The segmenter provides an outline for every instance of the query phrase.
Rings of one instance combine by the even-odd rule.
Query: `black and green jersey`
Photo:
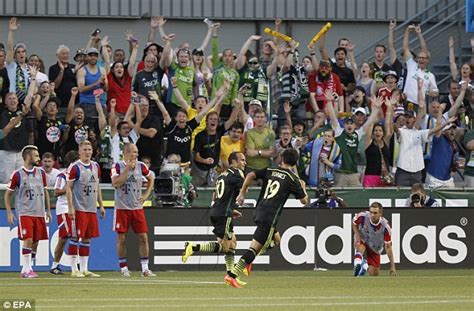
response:
[[[230,217],[234,208],[236,204],[235,202],[238,195],[242,186],[244,179],[244,173],[239,169],[229,168],[218,176],[216,183],[215,190],[215,199],[214,203],[211,207],[210,215],[211,217],[220,216]]]
[[[264,180],[256,208],[254,212],[254,221],[264,223],[271,224],[275,226],[286,202],[290,194],[293,194],[296,199],[301,199],[305,197],[305,193],[300,183],[300,179],[290,170],[279,167],[280,168],[266,168],[255,172],[257,178]]]

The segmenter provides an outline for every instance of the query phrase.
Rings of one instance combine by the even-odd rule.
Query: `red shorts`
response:
[[[59,237],[62,238],[70,238],[72,235],[72,225],[71,220],[67,212],[63,214],[57,215],[57,220],[59,232]]]
[[[114,221],[113,230],[119,233],[126,233],[131,226],[135,234],[136,233],[148,233],[148,228],[143,209],[132,210],[116,209],[114,211]]]
[[[18,238],[21,240],[31,239],[34,241],[44,240],[48,240],[48,236],[45,219],[44,217],[30,216],[19,216],[18,234]]]
[[[99,229],[97,217],[96,213],[85,212],[79,211],[75,211],[75,219],[72,223],[72,235],[73,237],[89,239],[99,237]]]
[[[376,268],[380,268],[380,254],[379,254],[375,252],[369,247],[364,243],[361,243],[365,246],[366,250],[366,256],[367,262],[369,266],[375,266]]]

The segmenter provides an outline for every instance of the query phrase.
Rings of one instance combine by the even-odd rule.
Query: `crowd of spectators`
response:
[[[389,21],[387,46],[382,42],[375,46],[373,61],[355,61],[356,44],[348,38],[340,38],[332,58],[325,45],[330,32],[308,48],[310,54],[300,58],[297,43],[252,34],[237,53],[227,48],[219,50],[220,23],[207,22],[208,31],[201,45],[195,48],[184,42],[176,45],[177,35],[165,32],[166,18],[151,17],[148,41],[141,45],[131,31],[124,32],[130,50],[114,49],[108,37],[97,31],[92,34],[86,46],[73,54],[66,45],[60,45],[56,50],[57,62],[46,71],[40,55],[29,55],[26,43],[17,40],[18,20],[14,17],[9,19],[7,40],[0,50],[0,183],[7,183],[12,172],[22,165],[21,150],[27,144],[37,144],[47,173],[53,176],[62,165],[65,155],[85,139],[90,140],[94,148],[94,157],[103,170],[103,182],[110,182],[109,171],[113,163],[122,160],[124,144],[131,142],[138,146],[140,156],[148,161],[152,169],[158,172],[164,158],[178,155],[182,166],[188,166],[194,186],[214,186],[217,174],[228,167],[228,155],[236,150],[247,155],[246,173],[279,164],[282,150],[291,148],[299,151],[298,174],[311,186],[317,186],[323,180],[342,187],[360,187],[411,186],[422,183],[431,188],[454,187],[453,174],[464,166],[465,186],[474,187],[473,70],[474,61],[457,66],[453,38],[448,41],[451,76],[448,95],[440,96],[436,77],[430,69],[430,53],[419,26],[411,25],[405,29],[402,56],[396,54],[393,37],[396,21]],[[416,36],[420,44],[419,51],[410,50],[410,35]],[[255,43],[260,44],[259,55],[250,50]],[[276,20],[274,29],[278,32],[282,21]],[[210,42],[212,55],[205,55]],[[474,53],[474,37],[470,43]]]

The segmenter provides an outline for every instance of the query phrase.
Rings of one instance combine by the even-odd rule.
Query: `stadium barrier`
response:
[[[396,264],[399,269],[416,268],[474,268],[474,232],[473,228],[474,212],[472,208],[403,209],[386,208],[383,215],[391,222],[393,246]],[[285,208],[281,217],[277,228],[282,237],[280,246],[256,258],[254,269],[261,270],[307,270],[319,267],[330,269],[351,269],[353,251],[351,225],[352,218],[361,208],[329,209]],[[163,208],[161,209],[145,209],[149,228],[150,268],[157,271],[164,270],[224,270],[224,256],[211,254],[191,257],[185,265],[180,262],[185,241],[201,242],[215,240],[209,221],[209,209],[199,208],[186,209]],[[101,238],[92,240],[90,266],[91,270],[118,270],[115,239],[115,234],[112,230],[113,211],[107,208],[107,215],[100,223]],[[16,237],[17,228],[9,226],[6,220],[6,213],[3,208],[0,212],[0,271],[20,271],[20,244]],[[235,222],[234,230],[238,239],[236,261],[249,246],[255,227],[252,219],[253,209],[243,209],[243,217]],[[51,240],[40,242],[35,268],[39,271],[48,270],[52,260],[52,256],[57,239],[56,220],[49,225]],[[131,269],[139,270],[138,244],[135,235],[129,234],[127,241],[128,262]],[[382,255],[382,265],[388,262],[387,255]],[[68,259],[63,255],[62,263],[68,267]]]

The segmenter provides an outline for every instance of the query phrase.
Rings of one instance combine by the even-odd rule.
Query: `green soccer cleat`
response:
[[[247,264],[242,272],[244,276],[248,276],[246,277],[250,276],[252,268],[252,264]]]
[[[97,278],[101,277],[100,275],[89,271],[84,271],[83,273],[84,277],[88,277]]]
[[[185,263],[191,255],[193,255],[194,252],[193,249],[194,244],[191,242],[186,242],[185,244],[185,248],[182,257],[182,262]]]
[[[236,280],[237,284],[243,287],[243,286],[248,285],[246,284],[248,283],[243,281],[239,278],[234,279]]]

